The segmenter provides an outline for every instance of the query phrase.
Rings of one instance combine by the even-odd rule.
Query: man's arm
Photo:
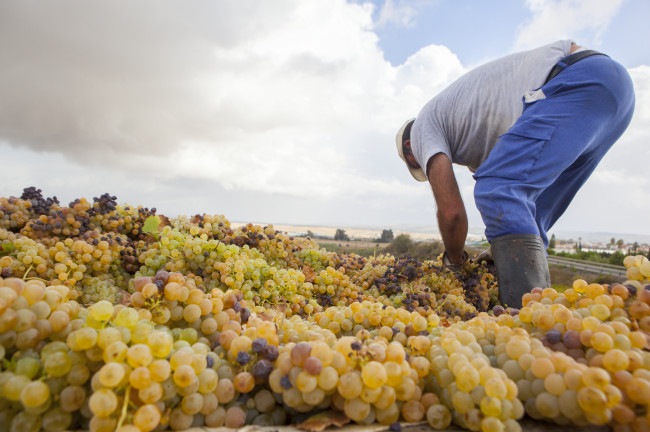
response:
[[[448,257],[452,264],[461,264],[468,228],[467,215],[454,174],[451,161],[444,153],[438,153],[428,160],[426,172],[433,192],[437,207],[437,218],[442,238]]]

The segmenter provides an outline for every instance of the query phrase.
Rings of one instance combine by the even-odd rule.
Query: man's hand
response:
[[[489,247],[477,255],[477,257],[472,261],[479,264],[483,261],[485,261],[487,265],[488,264],[494,264],[494,261],[491,250],[491,247]]]
[[[468,252],[464,251],[459,262],[454,263],[450,260],[448,255],[446,251],[445,251],[442,258],[442,262],[444,266],[452,270],[459,270],[469,261],[469,257]]]

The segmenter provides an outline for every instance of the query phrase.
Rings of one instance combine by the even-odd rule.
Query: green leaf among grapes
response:
[[[0,252],[0,256],[3,256],[8,255],[15,251],[16,248],[14,244],[12,243],[3,243],[2,245],[2,249]]]
[[[161,221],[160,217],[154,215],[147,218],[144,225],[142,229],[142,232],[149,234],[156,235],[160,233],[160,231],[159,227],[161,223]]]

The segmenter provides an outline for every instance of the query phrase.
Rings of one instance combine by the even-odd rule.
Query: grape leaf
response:
[[[305,265],[302,270],[302,271],[305,276],[305,281],[312,283],[315,278],[316,274],[311,266],[307,265]]]
[[[143,226],[142,231],[144,233],[146,233],[156,235],[160,232],[159,227],[161,220],[158,216],[154,215],[147,218]]]
[[[257,317],[265,321],[273,322],[274,320],[274,316],[271,312],[267,311],[264,311],[264,312],[257,314]]]
[[[0,256],[3,256],[8,255],[15,251],[16,248],[14,244],[12,243],[3,243],[2,245],[2,249],[0,252]]]
[[[350,422],[350,419],[342,413],[334,411],[327,411],[311,416],[305,421],[297,425],[297,429],[302,429],[311,432],[320,432],[330,426],[335,426],[339,428]]]

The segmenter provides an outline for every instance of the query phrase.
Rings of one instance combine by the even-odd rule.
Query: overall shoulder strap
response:
[[[594,55],[607,55],[598,51],[592,50],[582,50],[574,53],[564,58],[557,63],[551,70],[544,84],[548,83],[549,81],[557,75],[564,69],[569,66],[587,57]]]

